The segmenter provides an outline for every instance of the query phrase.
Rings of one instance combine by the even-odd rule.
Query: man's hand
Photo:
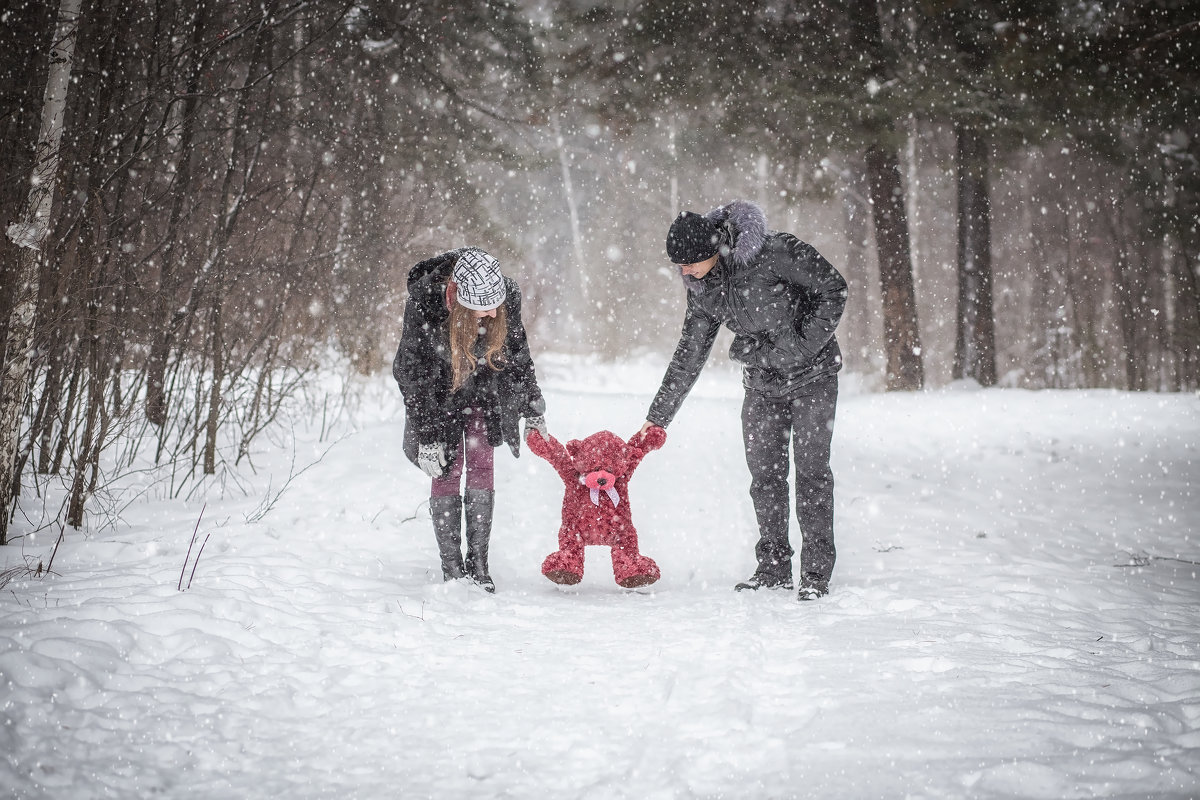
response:
[[[640,436],[644,435],[651,427],[655,427],[655,423],[649,421],[645,421],[645,422],[636,435]]]
[[[752,366],[758,365],[761,356],[759,355],[766,343],[765,339],[743,334],[735,337],[730,350],[730,358],[737,363]]]
[[[419,445],[418,454],[418,466],[428,475],[432,478],[437,478],[443,475],[447,462],[445,454],[445,445],[441,443]]]
[[[665,444],[666,438],[666,432],[662,427],[652,424],[647,424],[630,442],[630,444],[647,452],[660,449]]]

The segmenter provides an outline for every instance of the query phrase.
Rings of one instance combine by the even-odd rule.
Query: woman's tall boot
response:
[[[444,581],[459,579],[465,576],[463,557],[461,546],[461,530],[463,501],[460,495],[430,498],[430,509],[443,572]]]
[[[488,554],[494,507],[494,490],[474,489],[466,489],[464,493],[465,500],[466,534],[467,543],[465,567],[467,576],[483,587],[487,592],[495,593],[495,585],[489,574],[488,561]]]

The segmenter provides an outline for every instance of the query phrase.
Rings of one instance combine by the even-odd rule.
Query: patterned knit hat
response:
[[[478,311],[487,311],[499,307],[506,299],[506,288],[499,261],[479,248],[471,248],[464,251],[459,257],[453,269],[452,278],[457,285],[457,301],[466,308]]]

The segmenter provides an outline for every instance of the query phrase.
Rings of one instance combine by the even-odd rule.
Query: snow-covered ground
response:
[[[344,436],[318,443],[319,419],[299,443],[295,471],[312,461],[262,517],[261,497],[226,489],[185,503],[147,496],[126,507],[119,526],[68,535],[48,577],[15,579],[0,600],[0,796],[19,798],[785,798],[1200,797],[1200,399],[1193,395],[952,389],[915,394],[865,395],[844,386],[834,443],[839,559],[830,597],[803,604],[787,593],[734,594],[732,585],[752,572],[754,531],[738,427],[740,393],[735,374],[707,373],[669,432],[667,448],[647,456],[630,488],[643,548],[663,569],[661,583],[632,593],[614,585],[606,552],[589,548],[586,580],[570,590],[548,583],[539,564],[554,547],[562,484],[544,461],[497,451],[498,513],[491,552],[497,595],[440,579],[426,500],[428,481],[401,457],[399,398],[381,375]],[[607,428],[628,436],[639,427],[663,364],[602,369],[545,357],[539,364],[548,398],[550,430],[564,440]],[[294,460],[290,447],[256,455],[252,486],[281,488]],[[45,533],[0,550],[0,570],[48,553],[53,542]],[[205,502],[191,559],[184,561]]]

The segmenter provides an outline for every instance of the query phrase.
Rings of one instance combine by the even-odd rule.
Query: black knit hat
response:
[[[714,222],[701,215],[685,210],[673,221],[668,233],[666,247],[669,258],[674,264],[691,264],[705,261],[718,253],[720,236],[718,227]]]

